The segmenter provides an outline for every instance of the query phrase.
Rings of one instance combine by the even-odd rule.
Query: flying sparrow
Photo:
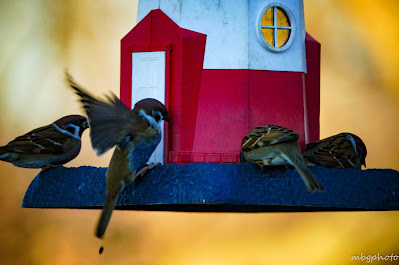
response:
[[[302,178],[309,192],[319,191],[323,191],[324,189],[311,172],[306,165],[300,151],[300,148],[297,142],[299,135],[297,132],[286,128],[275,125],[263,125],[252,130],[242,139],[240,157],[242,162],[247,162],[257,164],[263,170],[264,166],[277,165],[285,165],[292,164],[298,172]]]
[[[356,135],[349,133],[342,133],[314,142],[312,142],[306,145],[306,151],[302,154],[308,162],[308,165],[315,165],[330,168],[354,168],[361,169],[361,165],[367,166],[365,160],[367,153],[366,147],[363,141]]]
[[[81,147],[81,136],[83,132],[88,126],[87,120],[84,116],[78,115],[70,115],[59,119],[51,124],[35,129],[23,135],[16,138],[4,146],[0,147],[0,160],[9,162],[19,167],[30,168],[39,168],[46,169],[64,164],[72,160],[79,154]]]
[[[106,100],[99,100],[90,95],[87,91],[78,86],[71,77],[67,73],[67,77],[70,85],[80,97],[80,99],[87,114],[91,129],[90,134],[93,149],[100,155],[106,152],[111,148],[116,145],[116,147],[110,162],[106,175],[107,183],[105,200],[103,210],[98,223],[96,231],[96,236],[101,239],[104,234],[112,213],[115,207],[120,192],[129,184],[146,171],[154,167],[154,165],[145,166],[148,160],[161,140],[161,130],[160,124],[162,120],[169,121],[167,108],[160,102],[154,99],[148,98],[137,102],[132,111],[127,107],[113,94],[106,97]]]

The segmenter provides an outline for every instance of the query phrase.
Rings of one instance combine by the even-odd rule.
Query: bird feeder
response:
[[[295,169],[272,167],[262,173],[256,165],[245,163],[238,164],[241,139],[253,128],[265,124],[276,124],[293,129],[300,134],[299,144],[303,149],[306,142],[319,140],[320,76],[320,44],[305,32],[303,0],[297,0],[183,0],[140,0],[138,8],[138,24],[121,40],[121,100],[131,109],[139,99],[150,97],[155,98],[167,105],[171,122],[165,125],[163,140],[151,158],[151,162],[163,162],[169,165],[161,165],[148,172],[144,179],[138,179],[123,190],[118,199],[116,209],[215,212],[325,211],[350,210],[399,210],[399,172],[387,169],[329,169],[315,166],[310,169],[325,188],[325,192],[313,194],[308,192]],[[65,168],[61,167],[40,172],[28,188],[22,203],[22,207],[59,208],[101,208],[104,201],[106,181],[105,174],[106,168],[83,167]]]
[[[303,0],[258,0],[212,1],[146,0],[139,2],[137,24],[121,41],[121,100],[132,109],[135,102],[146,97],[153,97],[164,103],[168,108],[171,121],[165,128],[163,141],[155,152],[150,162],[176,163],[181,164],[195,162],[238,163],[241,139],[253,128],[266,124],[276,124],[293,129],[300,134],[299,144],[303,149],[307,142],[319,140],[320,76],[320,44],[305,32]]]

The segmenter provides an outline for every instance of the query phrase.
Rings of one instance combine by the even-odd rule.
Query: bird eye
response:
[[[157,122],[158,122],[162,119],[162,115],[158,112],[160,111],[153,111],[153,113],[152,113],[154,118],[156,121]]]
[[[155,119],[158,123],[161,119],[162,118],[158,115],[157,116],[156,114]]]

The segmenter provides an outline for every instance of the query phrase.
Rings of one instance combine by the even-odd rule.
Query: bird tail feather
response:
[[[286,153],[283,154],[284,158],[293,166],[294,166],[302,178],[309,192],[321,191],[325,191],[323,187],[315,177],[313,174],[306,165],[304,160],[302,156],[299,152],[296,152],[291,155],[287,155]]]
[[[101,238],[99,239],[103,238],[105,232],[109,222],[114,209],[115,209],[116,204],[118,196],[119,196],[119,191],[116,195],[112,196],[112,194],[107,194],[106,197],[104,205],[96,230],[96,237]]]

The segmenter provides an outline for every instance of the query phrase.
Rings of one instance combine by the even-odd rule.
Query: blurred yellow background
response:
[[[351,255],[370,254],[399,254],[399,212],[281,213],[259,214],[220,214],[118,211],[114,214],[104,242],[106,248],[102,256],[98,255],[98,249],[102,242],[96,239],[93,232],[99,214],[98,210],[64,210],[22,209],[20,205],[25,191],[39,170],[18,168],[0,161],[0,264],[150,264],[197,265],[208,264],[362,264],[351,260]],[[78,82],[99,94],[111,90],[119,96],[120,50],[120,39],[136,25],[137,0],[95,0],[48,0],[1,0],[0,8],[0,145],[4,145],[16,137],[32,129],[52,122],[62,116],[74,113],[82,113],[76,96],[65,86],[63,69],[68,68]],[[363,139],[368,149],[367,164],[369,168],[388,168],[399,169],[399,146],[397,140],[399,125],[399,53],[397,49],[399,42],[399,2],[395,0],[304,0],[306,30],[322,44],[321,105],[321,138],[344,131],[354,132]],[[82,165],[107,166],[111,152],[98,159],[92,151],[87,131],[84,132],[82,154],[65,166],[78,166]]]

